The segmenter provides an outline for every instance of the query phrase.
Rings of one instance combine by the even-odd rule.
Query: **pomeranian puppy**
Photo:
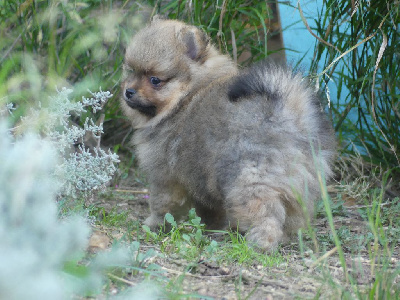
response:
[[[164,223],[164,215],[169,212],[177,218],[187,215],[188,209],[194,206],[197,213],[210,228],[224,228],[230,226],[246,234],[247,241],[263,250],[273,250],[300,227],[305,225],[306,218],[312,216],[314,203],[320,196],[320,182],[332,176],[331,165],[335,155],[335,139],[333,130],[322,110],[315,92],[300,75],[266,62],[261,63],[241,72],[229,57],[218,52],[202,30],[178,21],[155,18],[151,24],[137,33],[127,48],[124,65],[122,108],[136,129],[133,138],[140,166],[147,174],[150,185],[150,215],[144,223],[153,229]]]

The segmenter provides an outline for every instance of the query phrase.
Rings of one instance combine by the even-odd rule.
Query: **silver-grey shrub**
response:
[[[17,141],[13,141],[8,133],[8,129],[3,120],[0,124],[0,257],[0,299],[63,299],[68,294],[65,283],[60,274],[64,262],[86,246],[89,228],[84,219],[77,217],[60,221],[57,217],[57,206],[55,200],[60,185],[53,175],[57,162],[57,154],[51,143],[32,134],[28,134]]]
[[[68,196],[76,197],[81,195],[86,196],[92,192],[104,189],[106,185],[111,179],[116,170],[115,164],[119,162],[117,155],[109,150],[105,151],[100,147],[100,143],[90,149],[85,145],[85,137],[90,135],[99,142],[103,131],[102,123],[96,125],[94,121],[87,117],[82,127],[75,124],[71,121],[71,115],[79,116],[90,108],[95,113],[100,110],[111,96],[110,92],[104,92],[102,91],[94,93],[90,92],[93,97],[89,98],[83,97],[81,102],[74,102],[68,99],[73,90],[64,88],[56,92],[58,94],[50,98],[47,107],[32,108],[28,116],[22,118],[22,126],[24,130],[36,128],[47,141],[51,143],[61,157],[61,162],[55,167],[55,173],[62,183],[59,193]],[[74,147],[77,143],[80,146]]]
[[[77,152],[72,145],[85,136],[90,131],[99,139],[102,132],[102,125],[95,125],[91,119],[87,119],[83,128],[73,124],[70,119],[71,113],[80,114],[89,106],[96,112],[111,95],[107,92],[92,93],[93,98],[84,98],[82,102],[73,103],[68,98],[71,90],[63,89],[51,98],[48,106],[34,109],[21,122],[18,127],[21,132],[15,137],[16,128],[9,129],[6,121],[0,118],[0,299],[69,299],[74,295],[84,295],[89,292],[99,292],[104,282],[103,271],[113,265],[125,265],[133,256],[129,247],[115,247],[110,251],[102,254],[86,266],[85,277],[79,277],[65,269],[65,263],[76,264],[83,256],[88,243],[90,228],[86,219],[80,216],[58,217],[57,197],[68,199],[79,194],[81,197],[104,187],[115,171],[118,158],[115,154],[97,147],[91,153],[82,142]],[[12,106],[8,105],[1,112],[11,111]]]

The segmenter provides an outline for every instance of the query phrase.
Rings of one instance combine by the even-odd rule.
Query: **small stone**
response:
[[[95,253],[99,251],[99,250],[103,250],[107,249],[110,242],[110,240],[107,235],[104,234],[99,232],[94,232],[90,238],[89,243],[88,249],[91,253]]]

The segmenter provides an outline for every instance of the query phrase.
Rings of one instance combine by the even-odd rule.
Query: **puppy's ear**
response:
[[[189,26],[181,29],[178,33],[177,37],[183,44],[186,48],[186,52],[187,56],[193,60],[197,61],[204,57],[207,47],[209,43],[209,38],[206,33],[199,29],[193,26]]]

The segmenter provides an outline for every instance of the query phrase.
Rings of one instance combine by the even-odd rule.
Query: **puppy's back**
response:
[[[238,182],[252,182],[263,185],[268,185],[288,196],[291,203],[296,205],[297,201],[294,192],[305,198],[311,198],[308,204],[311,212],[313,202],[320,192],[317,177],[317,171],[325,175],[327,179],[332,175],[331,165],[336,153],[335,148],[336,144],[333,130],[322,108],[315,91],[300,74],[295,74],[287,68],[264,62],[253,67],[232,78],[214,84],[203,94],[197,96],[188,110],[184,127],[191,129],[181,136],[185,142],[187,152],[196,153],[190,164],[200,170],[204,169],[204,174],[213,174],[221,185],[214,189],[226,194]],[[192,167],[185,176],[191,179]],[[201,178],[193,178],[193,182],[198,182]],[[193,131],[203,133],[193,135]]]

